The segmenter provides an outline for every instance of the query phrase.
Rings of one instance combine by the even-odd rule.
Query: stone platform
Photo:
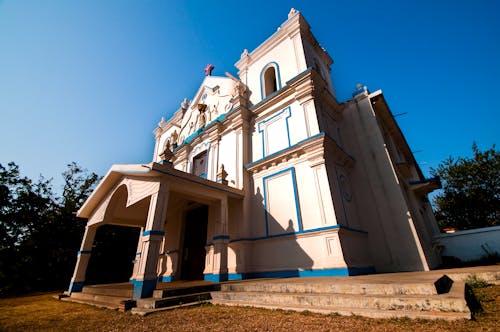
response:
[[[500,265],[491,266],[417,272],[393,273],[346,277],[258,279],[217,283],[206,281],[180,281],[169,283],[158,283],[152,298],[141,299],[136,301],[132,300],[132,283],[126,283],[103,285],[85,286],[81,292],[72,294],[63,300],[89,304],[112,309],[127,310],[131,309],[132,313],[143,315],[174,308],[205,303],[221,305],[232,305],[324,313],[336,313],[344,315],[358,315],[376,318],[406,317],[413,318],[457,320],[455,319],[470,319],[471,315],[465,296],[466,291],[465,280],[471,275],[491,283],[500,283]]]

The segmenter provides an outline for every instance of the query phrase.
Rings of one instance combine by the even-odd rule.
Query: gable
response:
[[[231,78],[224,77],[207,76],[187,108],[183,110],[184,113],[180,125],[179,142],[182,142],[197,130],[203,127],[216,119],[220,116],[230,111],[232,107],[231,99],[236,95],[235,90],[235,83]]]

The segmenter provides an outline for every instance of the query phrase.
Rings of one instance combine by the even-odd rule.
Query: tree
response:
[[[431,170],[431,175],[441,177],[443,185],[443,191],[436,196],[433,201],[436,211],[436,218],[440,227],[445,228],[450,227],[462,230],[500,225],[500,154],[494,145],[489,150],[480,151],[474,142],[472,147],[473,158],[458,157],[456,160],[450,157],[435,168]]]
[[[74,163],[69,164],[67,169],[63,174],[65,183],[62,197],[57,197],[52,188],[51,181],[40,176],[37,182],[21,176],[17,165],[12,162],[5,167],[0,165],[0,294],[19,293],[37,290],[59,289],[65,287],[71,275],[76,258],[76,254],[84,231],[85,221],[75,217],[74,213],[83,203],[92,190],[99,178],[95,173],[91,173],[79,167]]]

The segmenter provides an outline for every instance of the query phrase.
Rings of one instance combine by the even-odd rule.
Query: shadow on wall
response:
[[[265,236],[250,238],[252,244],[245,250],[250,252],[250,255],[245,258],[251,261],[245,265],[245,259],[237,253],[236,257],[237,273],[241,273],[243,278],[290,277],[297,277],[303,275],[305,271],[311,270],[313,265],[313,259],[302,249],[297,240],[297,233],[300,232],[300,212],[297,204],[294,209],[289,209],[284,208],[279,211],[279,215],[270,213],[271,208],[265,203],[265,199],[261,192],[259,187],[256,193],[252,196],[253,207],[251,220],[264,220],[264,225],[253,225],[253,227],[258,228],[264,231]],[[280,192],[279,195],[285,202],[289,199],[294,203],[296,192]],[[252,266],[252,272],[245,273],[243,269],[240,269],[243,265]],[[262,217],[256,217],[260,213]]]

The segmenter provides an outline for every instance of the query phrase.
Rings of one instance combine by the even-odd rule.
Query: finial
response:
[[[228,174],[225,170],[224,164],[221,164],[220,168],[217,174],[216,175],[216,179],[218,183],[221,183],[227,185],[228,183],[228,181],[226,179],[228,175]]]
[[[172,151],[171,145],[169,140],[165,143],[164,149],[159,155],[159,156],[161,159],[161,163],[167,165],[171,165],[171,160],[174,155],[174,154]]]
[[[291,8],[290,12],[288,14],[288,19],[289,19],[295,15],[295,14],[299,12],[294,8]]]
[[[204,70],[205,72],[205,76],[211,76],[212,74],[212,72],[215,67],[211,64],[207,64],[207,65]]]
[[[163,116],[158,124],[158,127],[162,128],[166,123],[165,119]]]
[[[184,98],[183,102],[181,103],[181,107],[183,110],[187,110],[189,106],[189,102],[188,102],[187,98]]]
[[[244,49],[240,57],[242,59],[248,56],[248,49]]]

